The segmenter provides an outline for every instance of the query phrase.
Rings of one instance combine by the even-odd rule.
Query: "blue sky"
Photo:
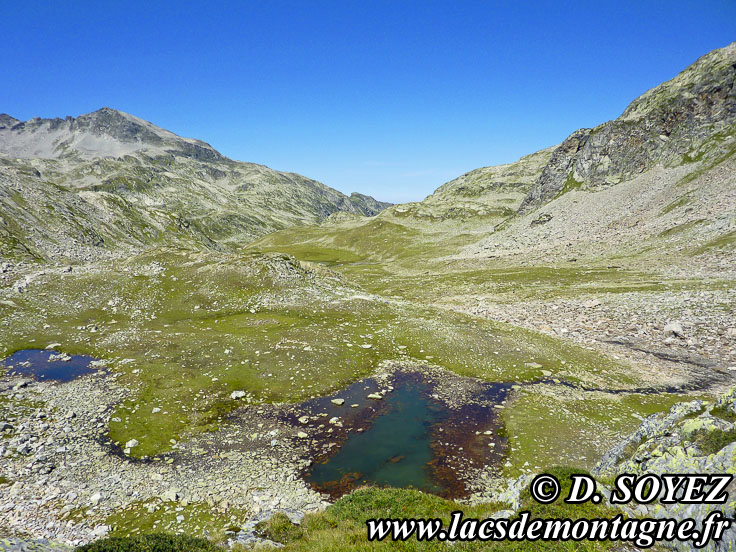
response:
[[[131,113],[184,136],[203,139],[230,157],[303,174],[346,192],[359,191],[396,202],[421,199],[443,183],[473,168],[507,162],[560,141],[576,129],[614,118],[639,94],[673,76],[703,54],[736,40],[736,5],[735,1],[582,2],[421,2],[381,1],[289,2],[274,0],[209,4],[204,2],[44,2],[0,0],[2,16],[0,110],[21,119],[77,115],[108,106]]]

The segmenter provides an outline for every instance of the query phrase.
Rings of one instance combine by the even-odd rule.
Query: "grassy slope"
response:
[[[437,541],[419,542],[414,537],[405,542],[386,541],[369,543],[366,539],[366,520],[373,518],[423,518],[442,519],[444,528],[449,525],[450,513],[460,510],[465,518],[485,519],[504,507],[500,505],[486,504],[475,506],[462,505],[415,491],[391,489],[387,490],[363,489],[346,496],[322,513],[308,516],[300,526],[294,526],[283,516],[276,516],[263,527],[265,534],[274,539],[286,543],[286,551],[310,552],[383,550],[388,548],[402,550],[446,550],[448,545]],[[582,542],[578,543],[542,542],[458,542],[452,545],[452,550],[482,550],[527,551],[531,550],[568,551],[592,551],[615,549],[613,543]],[[589,503],[575,506],[566,505],[561,499],[550,505],[542,505],[535,502],[526,491],[522,495],[522,510],[528,510],[532,518],[575,519],[582,518],[613,517],[616,513],[602,506]],[[548,472],[557,476],[561,483],[563,497],[569,493],[569,478],[572,473],[586,473],[582,470],[552,467]]]

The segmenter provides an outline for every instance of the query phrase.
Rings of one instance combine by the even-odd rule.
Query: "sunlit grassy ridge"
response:
[[[284,544],[287,552],[295,551],[310,552],[383,550],[388,548],[411,551],[445,550],[448,545],[437,540],[419,542],[414,536],[405,541],[386,540],[369,542],[366,537],[367,533],[366,520],[384,518],[441,519],[445,528],[449,527],[452,513],[460,511],[465,519],[485,520],[507,507],[502,504],[488,503],[477,505],[462,504],[410,489],[393,489],[363,488],[345,496],[322,512],[307,515],[299,525],[292,524],[285,514],[279,513],[257,527],[259,535]],[[170,530],[176,512],[168,512],[153,501],[149,504],[138,504],[107,519],[113,528],[114,537],[97,542],[90,550],[103,552],[148,550],[142,546],[149,541],[167,544],[177,537],[159,535],[139,537],[139,533]],[[549,505],[542,505],[532,499],[528,490],[523,491],[521,497],[521,511],[528,511],[532,519],[580,519],[611,518],[618,513],[606,507],[589,502],[583,505],[567,505],[562,499],[569,494],[571,474],[586,474],[586,470],[564,467],[551,467],[544,471],[557,477],[561,484],[561,498]],[[618,543],[602,542],[514,542],[506,540],[497,542],[454,542],[451,548],[459,550],[534,550],[590,552],[604,550],[619,549]],[[210,529],[213,540],[222,542],[226,538],[222,530],[223,515],[219,516],[220,525],[214,520],[218,518],[196,504],[180,510],[186,519],[179,527],[187,532],[200,530],[204,527]],[[189,546],[194,550],[196,545],[208,550],[207,544],[191,542]],[[160,551],[187,549],[161,546]]]
[[[343,275],[351,282],[372,293],[401,298],[422,304],[453,303],[457,298],[490,296],[497,302],[533,299],[544,300],[581,296],[592,294],[721,288],[726,282],[699,278],[679,279],[663,278],[654,264],[651,271],[620,267],[622,259],[613,254],[590,263],[566,262],[564,258],[551,258],[547,264],[522,264],[480,257],[468,258],[459,255],[464,247],[479,240],[490,229],[476,221],[450,227],[428,221],[404,220],[395,216],[395,207],[373,219],[354,219],[338,224],[285,230],[268,235],[248,245],[247,251],[287,253],[303,261],[325,264]],[[654,238],[642,241],[639,255],[626,254],[625,259],[646,259],[656,242]],[[701,248],[701,252],[713,247],[726,246],[732,242],[730,233]]]

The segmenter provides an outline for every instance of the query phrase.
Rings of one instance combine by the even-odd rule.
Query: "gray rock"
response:
[[[673,335],[679,337],[684,336],[684,331],[682,325],[679,321],[674,321],[665,325],[664,330],[665,335]]]

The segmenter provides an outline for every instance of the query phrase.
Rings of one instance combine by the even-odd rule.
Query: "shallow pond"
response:
[[[26,349],[14,353],[10,356],[0,361],[0,367],[7,369],[11,374],[31,377],[40,381],[49,381],[68,382],[82,376],[95,372],[95,368],[89,366],[96,358],[83,355],[65,355],[52,350]]]
[[[503,456],[506,440],[497,433],[502,423],[493,405],[501,402],[511,386],[487,384],[480,396],[482,404],[466,404],[458,408],[451,408],[439,400],[431,383],[414,373],[395,373],[392,379],[393,391],[385,394],[382,400],[367,399],[367,395],[378,390],[378,384],[370,379],[356,383],[334,396],[346,399],[344,405],[338,406],[331,403],[332,396],[302,405],[307,411],[318,412],[317,419],[301,425],[313,430],[318,442],[337,441],[327,450],[316,450],[317,459],[305,477],[315,488],[336,498],[364,484],[418,489],[448,497],[459,497],[467,494],[462,474],[469,469],[498,464]],[[338,416],[345,429],[332,426],[328,420],[333,416]]]

